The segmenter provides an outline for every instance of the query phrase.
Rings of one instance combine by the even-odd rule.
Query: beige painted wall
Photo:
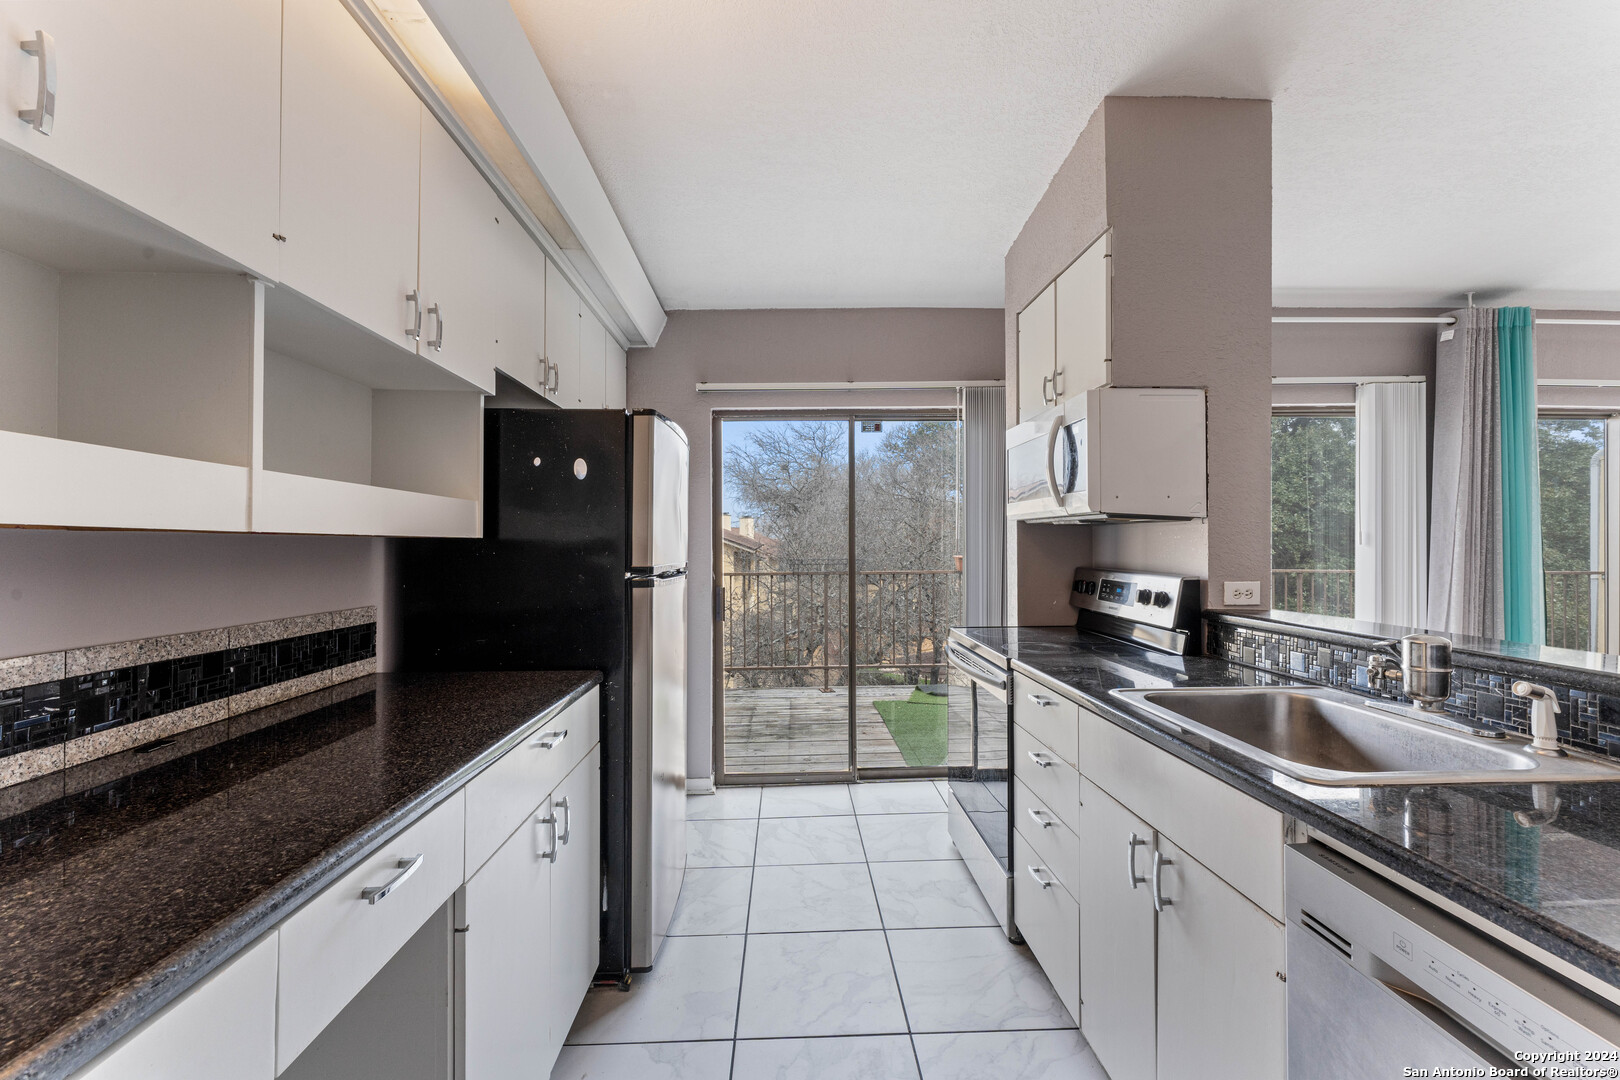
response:
[[[1060,538],[1022,528],[1013,535],[1020,582],[1013,596],[1023,595],[1025,574],[1052,581],[1087,558],[1125,568],[1165,570],[1211,580],[1269,580],[1269,413],[1271,402],[1271,111],[1267,100],[1109,97],[1098,108],[1007,254],[1005,264],[1004,370],[1010,383],[1016,379],[1016,314],[1102,232],[1112,227],[1113,297],[1113,380],[1116,385],[1202,386],[1209,392],[1209,519],[1201,523],[1032,527],[1065,530]],[[1072,614],[1051,604],[1039,614],[1019,609],[1018,621],[1068,622]]]
[[[696,382],[979,380],[1001,378],[1000,310],[992,309],[854,309],[848,310],[674,311],[656,347],[629,351],[628,400],[631,408],[654,408],[679,423],[691,441],[690,601],[688,666],[689,776],[700,778],[713,775],[712,530],[721,508],[713,503],[712,427],[714,410],[913,407],[955,405],[954,391],[799,393],[697,394]]]
[[[0,658],[375,604],[381,595],[381,541],[368,538],[0,529]]]

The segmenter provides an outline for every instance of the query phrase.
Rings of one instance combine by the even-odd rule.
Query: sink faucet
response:
[[[1426,712],[1441,712],[1445,701],[1449,698],[1452,673],[1451,652],[1452,645],[1449,639],[1435,635],[1411,634],[1396,640],[1379,642],[1372,646],[1373,654],[1368,661],[1368,679],[1375,689],[1382,689],[1398,673],[1401,679],[1401,692]]]
[[[1514,682],[1511,688],[1515,695],[1531,699],[1531,727],[1532,741],[1529,749],[1536,753],[1551,756],[1565,756],[1565,751],[1558,745],[1556,716],[1560,711],[1555,692],[1548,687],[1521,680]]]

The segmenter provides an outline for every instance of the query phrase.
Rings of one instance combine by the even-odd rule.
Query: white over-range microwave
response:
[[[1092,389],[1007,431],[1008,517],[1014,520],[1052,522],[1202,518],[1206,516],[1206,392],[1196,388],[1142,388],[1106,387]]]

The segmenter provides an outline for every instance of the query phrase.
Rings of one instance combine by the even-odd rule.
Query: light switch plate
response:
[[[1261,583],[1257,581],[1225,581],[1224,586],[1224,603],[1228,606],[1258,606],[1261,602]]]

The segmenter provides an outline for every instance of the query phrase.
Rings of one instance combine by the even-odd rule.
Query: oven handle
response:
[[[950,642],[947,648],[948,657],[953,666],[975,680],[986,684],[998,690],[1007,690],[1008,681],[1005,672],[996,672],[970,652]]]

